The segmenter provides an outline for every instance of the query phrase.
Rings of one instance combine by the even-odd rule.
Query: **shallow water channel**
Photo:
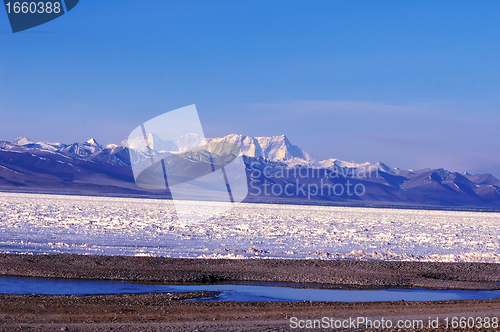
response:
[[[70,295],[78,295],[82,296],[114,294],[194,292],[203,291],[216,291],[221,293],[212,297],[193,300],[198,301],[257,301],[261,302],[272,301],[317,301],[340,302],[391,301],[401,301],[455,300],[500,298],[500,290],[442,290],[420,289],[371,289],[355,290],[333,289],[303,288],[295,288],[290,286],[306,286],[301,284],[266,283],[258,283],[254,282],[248,283],[239,282],[224,284],[176,285],[158,285],[140,284],[109,280],[65,279],[6,276],[0,276],[0,294]]]

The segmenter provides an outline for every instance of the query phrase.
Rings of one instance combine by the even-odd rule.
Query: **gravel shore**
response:
[[[364,317],[372,319],[421,319],[427,323],[429,317],[438,318],[442,324],[446,317],[500,317],[500,300],[440,301],[414,302],[335,303],[317,302],[204,302],[182,301],[182,299],[200,296],[199,294],[157,294],[153,293],[97,296],[62,296],[0,295],[0,331],[187,331],[290,331],[290,317],[305,319]],[[30,255],[0,254],[0,275],[121,280],[138,282],[171,283],[207,283],[221,281],[266,281],[322,284],[325,288],[420,287],[447,289],[500,289],[500,265],[477,263],[448,263],[364,261],[282,260],[229,260],[107,256],[67,255]],[[402,331],[429,331],[437,329],[421,328]],[[349,327],[343,331],[356,330]],[[361,329],[360,331],[380,329]]]
[[[70,255],[30,255],[0,254],[0,275],[66,278],[101,279],[162,283],[197,283],[227,281],[256,281],[324,284],[324,288],[337,288],[341,287],[356,288],[390,287],[452,289],[500,289],[500,264],[482,263],[446,263],[424,262],[331,260],[305,260],[251,259],[240,260],[228,259],[192,259],[153,257]]]

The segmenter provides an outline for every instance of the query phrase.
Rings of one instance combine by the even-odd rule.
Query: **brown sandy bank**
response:
[[[306,283],[318,283],[330,288],[339,288],[331,285],[343,285],[347,287],[421,287],[445,289],[500,289],[500,264],[480,263],[445,263],[423,262],[379,261],[318,260],[249,259],[243,260],[219,259],[191,259],[151,257],[71,255],[30,255],[0,254],[0,275],[69,278],[102,279],[163,283],[175,283],[231,281],[256,281]]]
[[[0,295],[0,331],[174,331],[292,331],[312,329],[294,329],[290,327],[292,316],[302,320],[332,318],[336,320],[357,319],[357,317],[366,317],[371,320],[390,319],[395,326],[398,320],[421,320],[427,325],[430,317],[435,320],[438,316],[441,324],[439,331],[445,331],[442,324],[447,316],[450,321],[453,317],[500,317],[500,300],[462,301],[348,303],[304,302],[190,302],[173,300],[169,294],[133,294],[126,295],[92,296],[87,297],[69,296],[46,296]],[[314,329],[317,330],[356,331],[372,331],[381,329],[367,329],[360,325],[360,328],[330,329]],[[437,331],[427,328],[405,329],[385,329],[392,331]],[[452,329],[454,330],[481,330],[486,331],[499,329],[466,329]]]

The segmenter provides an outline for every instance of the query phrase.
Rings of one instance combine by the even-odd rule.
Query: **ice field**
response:
[[[40,194],[0,193],[0,252],[27,253],[60,253],[215,258],[296,258],[349,259],[500,262],[499,236],[500,232],[500,213],[414,210],[266,204],[241,204],[232,210],[221,215],[201,222],[180,223],[176,218],[170,201],[149,199],[51,195]],[[216,203],[186,201],[194,213],[208,209]]]

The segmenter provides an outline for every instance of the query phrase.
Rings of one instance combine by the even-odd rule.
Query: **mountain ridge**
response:
[[[285,201],[325,204],[336,203],[343,204],[420,206],[425,207],[460,207],[500,209],[500,180],[488,173],[471,175],[440,169],[404,170],[390,167],[382,162],[351,163],[333,158],[320,161],[290,142],[285,135],[266,137],[254,137],[236,134],[231,134],[220,138],[206,138],[205,142],[227,142],[239,145],[246,164],[249,184],[254,190],[249,193],[247,201],[281,202]],[[131,170],[129,153],[136,142],[123,141],[121,145],[112,144],[100,145],[93,137],[83,143],[34,142],[25,137],[19,137],[11,142],[0,140],[0,190],[24,190],[31,191],[48,190],[62,192],[103,193],[126,195],[154,195],[168,197],[170,192],[147,191],[136,186]],[[308,186],[323,186],[325,178],[329,186],[341,185],[362,185],[366,192],[362,196],[354,197],[347,194],[307,197],[298,191],[292,198],[283,194],[270,197],[265,195],[266,186],[289,186],[300,179],[296,176],[277,177],[281,168],[293,170],[316,170],[323,178],[313,177],[299,180]],[[174,148],[195,142],[199,138],[191,136],[182,138],[173,143],[160,142],[159,137],[150,137],[154,152],[159,154],[167,148]],[[266,170],[275,176],[268,178],[264,177]]]

